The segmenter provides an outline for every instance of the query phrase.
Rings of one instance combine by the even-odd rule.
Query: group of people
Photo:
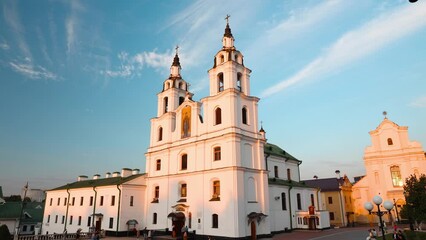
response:
[[[398,229],[395,224],[394,229],[393,236],[393,240],[406,240],[406,238],[404,234],[401,229]],[[367,240],[376,240],[377,238],[377,233],[375,229],[373,228],[374,229],[369,229],[369,234],[366,239]]]

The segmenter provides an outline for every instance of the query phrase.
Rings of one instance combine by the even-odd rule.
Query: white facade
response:
[[[420,143],[415,141],[410,141],[408,135],[408,127],[398,125],[386,118],[385,118],[376,129],[369,132],[373,144],[365,149],[364,160],[367,175],[353,186],[353,194],[355,214],[358,222],[366,222],[370,221],[367,217],[368,213],[363,207],[365,202],[370,201],[370,203],[375,195],[380,195],[385,200],[395,201],[399,207],[405,204],[405,199],[403,193],[403,187],[406,178],[413,174],[417,176],[421,174],[426,174],[426,160],[425,153]],[[393,213],[394,217],[397,215],[394,208]]]
[[[91,227],[101,230],[116,232],[128,231],[129,227],[139,227],[137,226],[130,226],[126,223],[130,220],[136,220],[141,225],[145,225],[143,214],[146,211],[145,206],[145,180],[144,176],[136,171],[133,175],[128,170],[124,169],[121,176],[110,176],[100,179],[99,175],[95,175],[94,179],[81,178],[76,182],[54,189],[47,191],[46,202],[43,219],[42,234],[62,233],[66,229],[70,234],[81,228],[83,232],[89,232]]]

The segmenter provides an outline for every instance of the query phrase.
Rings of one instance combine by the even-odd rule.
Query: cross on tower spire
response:
[[[225,19],[227,23],[228,25],[229,23],[229,18],[231,17],[228,13],[225,18]]]

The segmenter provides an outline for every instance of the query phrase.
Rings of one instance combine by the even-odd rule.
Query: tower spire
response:
[[[181,65],[180,64],[178,53],[179,46],[177,45],[175,49],[176,50],[175,57],[174,57],[172,65],[170,69],[170,77],[176,77],[180,78],[181,77],[180,74]]]
[[[228,13],[225,18],[227,24],[226,25],[224,36],[225,37],[233,38],[233,36],[231,30],[229,26],[229,20],[230,16]]]
[[[179,59],[178,55],[178,51],[179,47],[178,44],[175,49],[176,51],[172,66],[176,66],[180,68],[181,68]]]

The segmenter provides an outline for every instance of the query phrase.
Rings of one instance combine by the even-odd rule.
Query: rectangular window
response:
[[[22,231],[25,232],[27,231],[27,225],[24,225]]]
[[[334,212],[329,212],[330,220],[335,220],[334,216]]]
[[[213,198],[217,198],[220,197],[220,181],[214,181],[213,184]]]
[[[89,206],[93,206],[93,195],[92,197],[91,195],[90,200]]]
[[[115,204],[115,196],[114,194],[111,198],[111,206],[114,206]]]
[[[134,202],[134,197],[132,196],[130,196],[130,206],[133,206]]]
[[[62,224],[66,223],[65,222],[65,216],[62,216]]]
[[[103,206],[104,196],[100,196],[100,206]]]
[[[287,210],[286,203],[286,195],[284,192],[281,194],[282,206],[282,210]]]
[[[30,226],[30,231],[34,231],[35,226],[33,225]]]
[[[83,206],[84,197],[81,197],[80,204],[80,206]]]
[[[301,195],[299,192],[297,195],[297,208],[298,210],[302,210],[301,199]]]
[[[75,202],[75,197],[73,197],[72,200],[72,206],[74,206]]]
[[[221,160],[221,148],[219,147],[215,147],[214,150],[214,160],[216,161]]]
[[[332,197],[328,197],[328,202],[329,204],[333,204],[333,201]]]
[[[159,198],[159,188],[160,190],[159,186],[156,186],[155,189],[154,198],[157,199]]]
[[[72,215],[70,216],[69,225],[72,225],[73,220],[73,216]]]
[[[58,198],[57,205],[58,207],[60,204],[60,198]]]
[[[157,213],[153,213],[153,224],[157,224]]]
[[[291,178],[291,171],[288,167],[287,172],[287,180],[289,180],[290,182]]]
[[[58,215],[56,215],[55,218],[55,223],[59,222],[58,221]]]
[[[67,202],[67,198],[65,198],[64,201],[64,206],[66,206]]]
[[[81,224],[82,217],[80,215],[78,218],[78,226],[82,225]]]
[[[90,227],[91,223],[91,217],[89,215],[87,225],[88,226]]]
[[[311,206],[315,206],[314,197],[314,195],[312,194],[310,195],[311,199]]]
[[[161,160],[159,159],[157,160],[156,161],[156,169],[157,171],[161,170]]]
[[[278,170],[278,166],[274,166],[274,176],[275,178],[279,178]]]
[[[213,214],[212,217],[212,228],[218,228],[218,215],[217,214]]]
[[[53,198],[50,198],[50,206],[52,206]]]
[[[115,220],[111,217],[110,216],[109,223],[109,228],[112,229],[113,227],[113,220]]]
[[[183,198],[187,197],[187,185],[188,184],[184,183],[182,184],[181,185],[181,197]]]
[[[48,224],[50,221],[50,215],[48,215],[47,222]]]
[[[181,160],[181,170],[186,170],[187,168],[187,154],[183,154],[185,155],[182,155]]]

